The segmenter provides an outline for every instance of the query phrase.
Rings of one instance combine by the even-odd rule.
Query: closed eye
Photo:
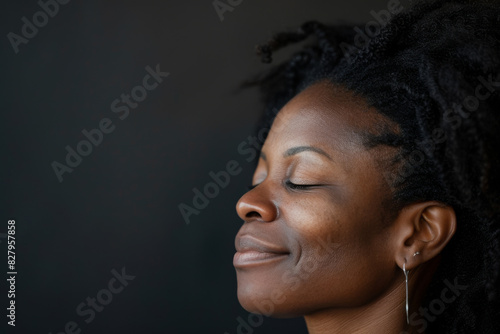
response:
[[[292,182],[289,180],[288,179],[285,183],[288,188],[294,190],[306,190],[311,188],[312,187],[317,186],[321,186],[317,184],[296,184]]]
[[[322,186],[319,184],[296,184],[292,182],[289,180],[288,179],[285,183],[288,188],[294,190],[304,190],[309,189],[316,186]],[[247,186],[249,192],[250,191],[260,185],[258,184],[254,184],[256,185],[251,185]]]

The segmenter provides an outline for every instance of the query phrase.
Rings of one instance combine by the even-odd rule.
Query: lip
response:
[[[235,268],[242,268],[256,266],[280,260],[288,256],[290,252],[284,248],[256,238],[250,235],[237,236],[235,241],[236,251],[233,260],[233,264]]]
[[[236,268],[244,268],[251,267],[268,263],[283,259],[283,258],[288,257],[289,253],[278,254],[274,253],[264,253],[257,251],[247,251],[243,252],[236,252],[233,258],[233,266]]]

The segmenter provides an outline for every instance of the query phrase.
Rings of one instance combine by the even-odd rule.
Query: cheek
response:
[[[289,225],[290,229],[295,232],[297,239],[307,239],[320,237],[331,232],[339,229],[339,224],[345,214],[348,203],[342,200],[341,194],[337,192],[324,190],[310,193],[298,194],[285,202],[281,204],[284,221]]]
[[[368,205],[362,202],[344,201],[327,194],[318,194],[296,202],[288,208],[286,220],[294,234],[293,239],[297,243],[296,264],[291,271],[293,276],[299,278],[300,282],[294,294],[297,299],[302,301],[302,306],[317,307],[340,306],[354,306],[362,304],[390,282],[390,275],[383,274],[391,272],[392,264],[387,240],[388,236],[381,220],[380,207],[377,201],[373,201]]]

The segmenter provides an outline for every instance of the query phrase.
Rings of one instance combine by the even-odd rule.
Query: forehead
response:
[[[348,149],[350,150],[363,148],[363,142],[367,134],[379,134],[379,130],[386,127],[389,121],[374,108],[369,106],[362,97],[358,96],[342,87],[323,81],[310,86],[287,103],[277,115],[265,144],[279,144],[288,146],[308,144],[321,146],[325,145],[342,150]]]

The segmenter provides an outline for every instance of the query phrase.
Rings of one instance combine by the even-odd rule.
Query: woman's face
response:
[[[251,312],[282,317],[305,315],[324,309],[354,307],[366,304],[380,296],[401,273],[395,262],[395,247],[391,243],[391,225],[386,205],[390,192],[379,166],[384,154],[390,154],[387,148],[364,148],[361,134],[371,132],[383,120],[381,115],[367,106],[359,97],[323,82],[312,85],[294,98],[280,111],[265,142],[253,179],[254,188],[242,196],[237,205],[238,215],[245,221],[235,239],[237,252],[234,258],[238,284],[238,298],[243,307]]]

